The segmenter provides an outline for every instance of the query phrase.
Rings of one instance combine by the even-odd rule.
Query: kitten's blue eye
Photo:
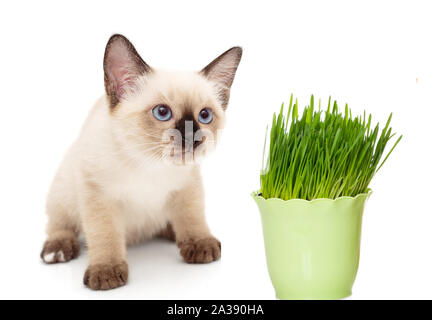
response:
[[[152,112],[154,116],[157,120],[164,121],[169,121],[167,120],[171,119],[172,115],[171,109],[166,105],[160,104],[162,105],[158,105],[152,109]]]
[[[213,114],[211,110],[208,108],[203,108],[199,113],[198,118],[199,122],[204,123],[202,124],[207,124],[211,122],[213,118]]]

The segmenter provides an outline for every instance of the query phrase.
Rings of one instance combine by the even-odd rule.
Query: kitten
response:
[[[241,47],[234,47],[224,53],[199,72],[171,72],[154,69],[144,62],[130,42],[123,35],[113,35],[107,43],[104,59],[104,75],[106,95],[98,100],[89,115],[78,138],[68,151],[54,179],[48,196],[46,208],[48,216],[47,237],[40,257],[47,263],[67,262],[79,254],[78,234],[83,233],[88,247],[89,265],[84,276],[84,284],[92,289],[111,289],[124,285],[128,278],[128,266],[126,260],[126,245],[159,236],[175,241],[184,260],[188,263],[208,263],[219,259],[221,254],[221,244],[211,233],[204,217],[204,197],[197,152],[201,148],[201,156],[215,142],[216,131],[223,127],[230,90],[242,53]],[[165,133],[174,131],[172,136]]]

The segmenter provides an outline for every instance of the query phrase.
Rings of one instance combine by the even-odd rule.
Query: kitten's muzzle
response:
[[[179,120],[176,124],[176,128],[180,133],[182,137],[182,147],[187,151],[194,149],[199,146],[203,142],[205,137],[201,140],[195,140],[195,135],[198,130],[201,130],[199,125],[192,116],[186,116]]]

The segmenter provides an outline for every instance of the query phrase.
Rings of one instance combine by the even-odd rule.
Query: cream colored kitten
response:
[[[126,284],[128,276],[128,266],[126,260],[126,245],[157,236],[161,236],[175,240],[185,261],[189,263],[208,263],[220,258],[221,250],[220,242],[212,236],[204,217],[204,198],[199,166],[197,162],[199,149],[202,155],[214,143],[217,130],[223,127],[230,88],[242,54],[241,48],[235,47],[227,51],[199,72],[171,72],[152,69],[142,60],[131,43],[124,36],[114,35],[109,40],[105,52],[104,63],[106,95],[99,100],[90,113],[77,140],[68,151],[54,179],[47,201],[47,213],[49,217],[47,228],[48,237],[44,245],[41,256],[46,263],[66,262],[78,256],[79,250],[77,237],[82,231],[88,247],[89,265],[84,276],[84,284],[93,289],[111,289]]]

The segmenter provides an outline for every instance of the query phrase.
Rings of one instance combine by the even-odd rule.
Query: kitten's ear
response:
[[[141,75],[147,72],[151,72],[151,68],[143,61],[130,41],[125,36],[118,34],[114,34],[109,40],[105,49],[104,62],[104,72],[105,90],[112,108],[117,105],[128,88],[132,88],[137,78]]]
[[[202,74],[210,80],[214,81],[221,85],[221,92],[220,92],[224,108],[227,106],[229,95],[229,90],[233,82],[235,75],[237,69],[241,59],[242,55],[242,47],[233,47],[225,52],[214,60],[201,71]]]

